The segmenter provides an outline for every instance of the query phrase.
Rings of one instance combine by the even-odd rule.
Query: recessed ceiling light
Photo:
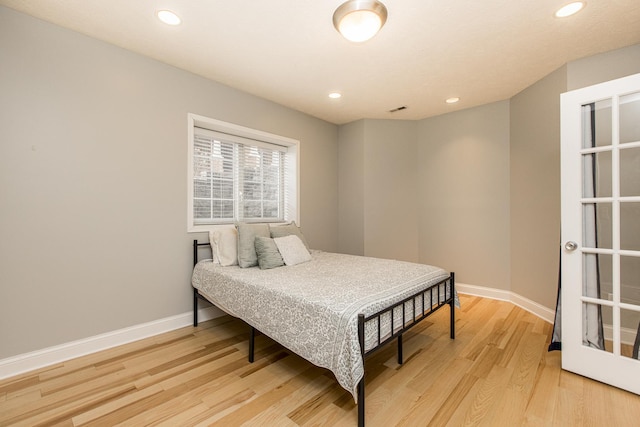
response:
[[[573,2],[566,5],[556,11],[555,16],[559,18],[567,17],[573,15],[579,11],[585,6],[585,2]]]
[[[459,97],[453,97],[446,99],[446,101],[445,102],[449,104],[457,103],[460,99]]]
[[[168,10],[161,10],[156,13],[156,14],[158,18],[159,19],[163,22],[169,25],[176,26],[180,24],[181,23],[181,19],[173,12]]]
[[[328,95],[328,96],[333,99],[336,99],[341,98],[342,95],[338,92],[333,92]]]

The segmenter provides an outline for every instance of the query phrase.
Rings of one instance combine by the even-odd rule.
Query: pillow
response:
[[[270,237],[269,227],[268,224],[253,224],[241,223],[237,225],[238,239],[237,253],[238,261],[238,265],[243,268],[252,267],[258,265],[257,255],[255,249],[255,236],[266,237]]]
[[[213,227],[213,229],[209,231],[209,240],[212,250],[213,258],[214,262],[219,264],[222,266],[238,265],[237,254],[237,233],[235,225],[230,224],[228,225],[222,225]]]
[[[255,248],[260,269],[269,269],[284,266],[285,264],[276,245],[274,240],[270,238],[257,236],[255,239]]]
[[[275,226],[270,226],[270,233],[272,238],[276,238],[283,237],[291,235],[297,235],[304,244],[307,250],[309,249],[308,243],[307,243],[305,238],[297,226],[295,222],[291,222],[290,224]]]
[[[312,259],[311,255],[299,237],[295,235],[290,235],[283,237],[275,238],[274,241],[284,261],[285,265],[290,266],[309,261]]]

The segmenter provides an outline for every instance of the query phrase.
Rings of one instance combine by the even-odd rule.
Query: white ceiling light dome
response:
[[[336,29],[348,40],[354,42],[363,42],[370,39],[375,36],[385,23],[387,18],[387,9],[380,1],[374,0],[349,0],[337,8],[333,16],[333,22]]]

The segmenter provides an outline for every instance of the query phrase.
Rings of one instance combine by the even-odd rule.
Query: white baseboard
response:
[[[3,379],[103,350],[184,327],[192,324],[192,311],[178,315],[118,330],[87,338],[4,359],[0,361],[0,379]],[[556,313],[550,309],[514,293],[502,290],[459,283],[455,283],[458,293],[511,302],[552,324]],[[213,306],[199,309],[199,319],[203,321],[222,316],[224,312]]]
[[[621,327],[620,330],[620,340],[622,344],[633,346],[635,342],[637,331],[633,329]],[[604,325],[603,328],[604,336],[605,340],[613,341],[613,329],[611,325]]]
[[[550,309],[512,292],[490,288],[464,284],[456,282],[455,286],[458,293],[511,302],[516,305],[544,320],[550,323],[554,323],[555,317],[555,310]],[[637,331],[629,328],[620,328],[620,338],[622,343],[628,345],[633,345],[636,337]],[[613,336],[612,327],[608,325],[604,325],[604,336],[605,340],[612,340]]]
[[[0,380],[37,369],[110,348],[191,325],[193,321],[193,313],[189,312],[137,325],[75,341],[0,360]],[[199,321],[205,321],[225,314],[215,306],[198,309]]]
[[[550,309],[537,303],[512,292],[503,290],[478,286],[465,284],[456,282],[455,287],[458,293],[505,301],[510,302],[519,307],[535,315],[548,323],[553,323],[555,318],[555,309]]]

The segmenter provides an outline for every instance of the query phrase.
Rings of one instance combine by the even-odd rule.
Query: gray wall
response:
[[[419,121],[363,120],[339,127],[340,195],[340,251],[370,256],[424,262],[455,271],[460,282],[509,290],[509,102],[505,101]]]
[[[339,127],[339,152],[338,156],[339,172],[338,180],[339,184],[339,209],[338,246],[341,253],[357,255],[364,255],[364,219],[365,215],[364,206],[364,145],[365,139],[364,128],[365,120],[359,120]]]
[[[377,120],[365,119],[340,126],[339,135],[339,213],[339,251],[345,253],[418,262],[418,232],[419,202],[416,198],[418,186],[418,163],[416,157],[416,122],[397,120]]]
[[[127,51],[0,7],[0,232],[0,359],[190,311],[191,239],[205,235],[186,233],[187,174],[187,113],[190,112],[301,140],[301,226],[312,247],[336,252],[338,245],[338,130],[336,126]]]
[[[569,62],[567,65],[567,90],[572,90],[630,75],[635,74],[640,72],[640,44],[639,44],[615,50]]]
[[[511,217],[511,291],[549,308],[554,307],[556,303],[559,260],[560,228],[560,94],[566,91],[566,67],[562,67],[529,87],[511,99],[510,189]]]
[[[508,290],[510,269],[509,230],[510,215],[509,210],[509,101],[503,101],[423,120],[419,124],[418,160],[419,164],[420,236],[420,262],[437,265],[456,273],[456,280],[462,283]]]
[[[373,257],[397,259],[408,261],[417,262],[419,255],[418,233],[419,201],[416,196],[419,187],[418,178],[418,160],[416,156],[416,122],[393,120],[365,120],[364,183],[364,230],[364,255]]]

